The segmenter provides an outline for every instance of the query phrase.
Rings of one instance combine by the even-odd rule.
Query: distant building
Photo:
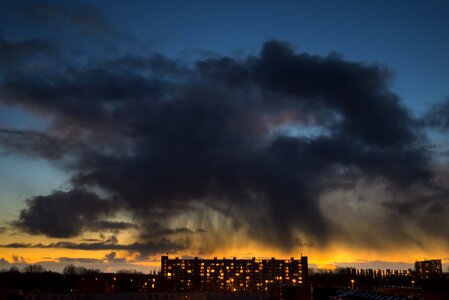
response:
[[[197,258],[191,259],[169,259],[168,256],[162,256],[161,261],[161,271],[163,276],[167,279],[172,280],[176,291],[211,291],[260,292],[269,291],[271,287],[289,286],[301,288],[306,286],[308,279],[308,260],[306,256],[302,256],[298,259],[291,258],[286,260],[273,259],[258,259],[254,258],[250,259],[201,259]]]
[[[442,273],[442,264],[441,259],[435,259],[431,260],[427,260],[417,261],[415,263],[415,270],[417,277],[419,277],[425,279],[432,278],[430,277],[441,275]]]

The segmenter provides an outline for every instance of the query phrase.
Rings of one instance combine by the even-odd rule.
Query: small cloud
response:
[[[122,263],[126,262],[126,258],[119,258],[116,256],[116,252],[111,252],[105,255],[105,257],[106,261],[110,263]]]

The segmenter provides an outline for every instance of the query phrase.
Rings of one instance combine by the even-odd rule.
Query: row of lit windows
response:
[[[288,266],[284,267],[280,266],[274,267],[265,267],[262,265],[258,266],[258,268],[244,268],[244,266],[240,265],[235,267],[235,269],[245,270],[264,270],[262,269],[271,270],[278,269],[280,270],[285,269],[286,271],[293,270],[302,270],[301,266],[297,266],[289,267]],[[206,269],[211,270],[219,270],[223,269],[230,270],[234,269],[234,266],[223,266],[223,268],[219,267],[206,266]],[[180,269],[179,266],[173,265],[169,264],[171,265],[164,266],[163,269]],[[186,269],[197,269],[193,267],[195,266],[190,266]],[[200,265],[200,269],[205,269],[204,265]],[[185,269],[185,267],[181,267],[181,269]]]

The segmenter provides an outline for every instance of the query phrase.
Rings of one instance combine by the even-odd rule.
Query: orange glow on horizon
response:
[[[361,264],[376,261],[380,261],[393,263],[397,262],[408,263],[412,266],[415,261],[430,256],[420,252],[406,251],[399,254],[391,253],[387,255],[368,251],[355,250],[351,251],[340,249],[334,249],[325,251],[311,251],[303,252],[304,255],[309,257],[309,264],[325,270],[334,270],[339,263],[352,264]],[[32,264],[47,261],[58,263],[58,258],[64,257],[71,258],[87,258],[102,260],[106,265],[105,255],[111,252],[102,250],[92,251],[81,250],[61,249],[27,248],[0,248],[0,257],[5,258],[8,262],[13,262],[13,256],[23,257],[25,259],[24,263]],[[262,258],[269,258],[274,257],[280,259],[286,259],[292,257],[298,259],[302,253],[297,253],[289,255],[281,252],[270,251],[262,249],[256,249],[260,251],[254,251],[250,252],[242,250],[238,251],[225,251],[207,255],[192,255],[188,252],[184,253],[173,253],[168,255],[171,257],[177,257],[198,256],[204,258],[211,258],[216,257],[220,258],[227,257],[247,258],[251,257]],[[124,251],[115,251],[120,258],[124,257],[131,264],[137,266],[146,267],[150,270],[160,269],[160,255],[155,255],[151,259],[135,261],[135,254],[131,254]],[[431,257],[444,258],[444,253],[436,253]]]
[[[355,264],[360,265],[377,261],[392,263],[407,263],[412,267],[415,261],[425,258],[440,258],[444,260],[447,255],[442,246],[438,247],[434,244],[429,244],[429,250],[404,246],[399,248],[371,249],[357,248],[339,244],[332,244],[322,248],[312,247],[299,247],[292,250],[282,250],[255,242],[247,239],[242,242],[243,236],[237,234],[230,238],[226,247],[219,247],[213,244],[208,252],[203,250],[201,240],[194,240],[189,249],[176,253],[169,253],[169,257],[188,257],[197,256],[202,258],[225,257],[249,258],[253,257],[260,258],[270,258],[287,259],[293,257],[297,259],[302,255],[308,256],[310,265],[321,269],[330,270],[334,269],[340,264]],[[92,251],[57,248],[10,248],[2,247],[0,251],[0,256],[9,262],[13,262],[13,256],[22,257],[24,263],[30,263],[51,262],[65,264],[69,263],[59,262],[58,258],[85,259],[95,259],[103,262],[105,268],[111,269],[105,256],[116,251],[116,258],[126,258],[125,262],[130,268],[134,266],[154,270],[160,269],[160,256],[166,253],[152,255],[146,259],[137,259],[138,253],[134,252],[111,250],[96,250]],[[0,239],[1,244],[15,243],[48,244],[58,241],[40,236],[11,235],[7,236],[3,235]],[[120,240],[120,244],[132,243],[132,237],[124,234]],[[80,240],[73,240],[74,244]],[[72,262],[76,264],[82,265],[82,263]]]

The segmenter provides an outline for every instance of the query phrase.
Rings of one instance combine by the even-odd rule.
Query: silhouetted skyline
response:
[[[324,1],[317,3],[290,1],[275,5],[267,1],[247,1],[243,3],[159,2],[136,1],[131,4],[117,1],[3,1],[0,10],[0,268],[35,263],[60,271],[68,262],[111,271],[125,268],[144,270],[157,268],[160,255],[219,257],[296,257],[302,253],[310,258],[310,264],[318,267],[357,265],[364,267],[413,266],[415,260],[441,258],[447,267],[449,223],[448,152],[449,106],[448,93],[449,71],[449,4],[438,1],[370,1]]]

